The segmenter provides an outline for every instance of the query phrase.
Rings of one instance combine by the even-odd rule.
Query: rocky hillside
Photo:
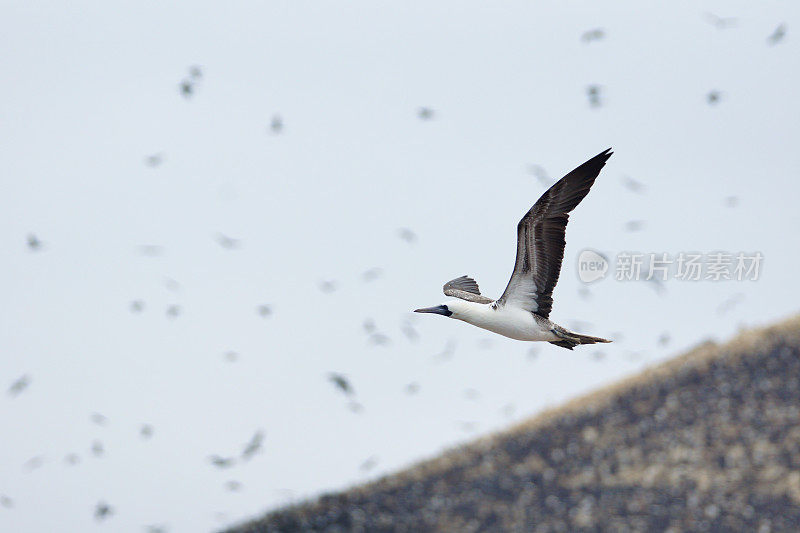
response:
[[[688,353],[634,377],[543,414],[502,433],[478,441],[379,481],[293,507],[282,509],[230,530],[238,533],[306,531],[569,531],[592,530],[633,531],[800,531],[800,316],[775,326],[743,333],[725,345],[706,343]]]

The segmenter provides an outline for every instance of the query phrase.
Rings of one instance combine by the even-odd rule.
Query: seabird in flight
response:
[[[445,295],[455,298],[439,306],[418,309],[414,312],[439,314],[460,320],[513,339],[528,341],[545,341],[570,350],[576,345],[612,342],[606,339],[575,333],[548,320],[553,303],[552,294],[559,277],[565,244],[565,231],[570,213],[587,194],[612,152],[608,149],[573,170],[546,191],[520,221],[517,227],[517,250],[515,266],[510,280],[502,296],[497,301],[481,295],[476,281],[465,275],[446,283],[443,288]]]

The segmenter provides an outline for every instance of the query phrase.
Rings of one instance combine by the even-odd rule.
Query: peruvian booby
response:
[[[553,303],[552,294],[559,277],[565,246],[565,232],[570,213],[587,194],[612,152],[609,148],[573,170],[547,190],[524,216],[517,226],[517,249],[515,266],[509,283],[501,297],[496,301],[481,294],[477,282],[469,276],[462,276],[446,283],[443,288],[444,294],[453,298],[442,305],[414,310],[420,313],[434,313],[460,320],[513,339],[528,341],[545,341],[571,350],[576,345],[612,342],[605,339],[572,332],[548,320]]]

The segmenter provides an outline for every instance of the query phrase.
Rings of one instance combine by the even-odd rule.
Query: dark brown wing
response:
[[[520,221],[517,228],[518,242],[515,267],[508,285],[498,303],[522,308],[547,318],[552,308],[552,293],[559,277],[565,245],[565,231],[570,213],[587,194],[612,152],[608,149],[573,170],[546,191]]]

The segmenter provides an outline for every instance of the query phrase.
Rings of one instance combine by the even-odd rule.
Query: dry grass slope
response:
[[[237,533],[308,531],[675,531],[800,531],[800,320],[800,315],[774,326],[743,333],[724,345],[704,344],[686,354],[619,383],[580,398],[505,431],[451,451],[399,473],[342,493],[323,496],[315,501],[276,511],[230,530]]]

